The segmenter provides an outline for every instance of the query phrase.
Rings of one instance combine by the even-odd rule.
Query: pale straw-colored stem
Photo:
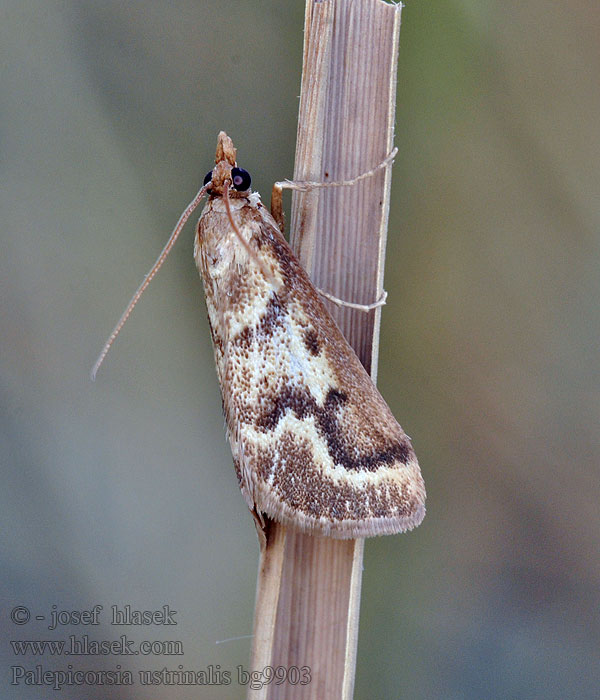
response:
[[[351,180],[384,161],[393,148],[396,71],[401,6],[374,0],[307,0],[302,84],[294,180],[318,182]],[[268,523],[266,546],[262,549],[257,586],[252,663],[254,670],[262,671],[266,666],[309,667],[312,681],[307,685],[271,684],[247,693],[252,700],[350,700],[353,694],[362,565],[363,541],[312,537],[274,523]],[[381,306],[375,303],[383,297],[383,272],[391,173],[388,166],[350,186],[294,192],[290,241],[317,287],[336,298],[375,308],[367,312],[346,306],[330,305],[330,311],[367,369],[375,378]]]

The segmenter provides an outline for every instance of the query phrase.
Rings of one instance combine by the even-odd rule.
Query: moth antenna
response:
[[[387,291],[383,290],[381,295],[378,300],[370,304],[360,304],[343,300],[323,290],[318,289],[319,294],[338,306],[350,308],[365,312],[368,312],[377,308],[385,305],[388,294]]]
[[[233,217],[230,205],[229,192],[229,183],[226,181],[223,188],[223,197],[225,204],[226,211],[230,224],[236,235],[250,257],[258,266],[265,277],[272,282],[274,281],[274,275],[265,265],[260,259],[254,250],[253,251],[248,242],[243,237]]]
[[[296,181],[288,180],[276,182],[274,186],[284,189],[290,189],[304,192],[319,188],[342,187],[351,186],[364,179],[371,177],[381,170],[391,165],[399,149],[395,147],[386,157],[383,161],[373,168],[351,179],[347,180],[332,182],[302,181]]]
[[[181,215],[166,244],[151,269],[145,276],[143,281],[134,294],[118,322],[108,338],[90,373],[91,381],[95,380],[97,373],[112,345],[143,293],[159,270],[173,247],[181,231],[189,218],[198,205],[205,194],[211,183],[209,182],[201,188],[194,198],[188,205]]]

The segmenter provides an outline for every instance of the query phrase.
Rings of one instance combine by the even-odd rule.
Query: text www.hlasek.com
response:
[[[30,655],[73,656],[96,655],[154,655],[171,656],[184,655],[183,642],[176,640],[143,640],[136,645],[134,640],[128,639],[126,635],[121,635],[118,640],[98,640],[90,639],[88,635],[76,636],[71,634],[67,640],[15,640],[10,642],[14,655]]]

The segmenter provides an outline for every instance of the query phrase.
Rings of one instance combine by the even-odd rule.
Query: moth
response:
[[[236,151],[230,138],[223,132],[219,133],[214,168],[207,175],[201,190],[183,213],[168,242],[110,336],[91,374],[94,375],[137,301],[162,264],[189,216],[204,195],[208,196],[195,233],[194,257],[203,281],[211,335],[227,431],[238,481],[246,504],[259,524],[265,516],[310,534],[340,538],[359,538],[403,532],[419,525],[425,514],[425,487],[411,443],[323,303],[317,291],[256,191],[252,193],[250,175],[236,164]]]

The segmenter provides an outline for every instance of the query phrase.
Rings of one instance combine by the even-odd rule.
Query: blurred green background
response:
[[[201,285],[192,258],[192,225],[139,305],[93,385],[87,374],[103,342],[213,162],[216,133],[223,128],[235,139],[241,162],[267,201],[272,181],[292,175],[301,60],[304,2],[238,1],[231,3],[192,1],[5,0],[1,4],[1,327],[2,697],[12,698],[233,699],[245,696],[240,685],[204,687],[67,687],[59,695],[47,688],[10,685],[9,666],[96,669],[206,669],[209,663],[230,671],[248,662],[249,639],[215,645],[215,641],[251,633],[257,559],[256,535],[237,486],[224,431]],[[394,169],[379,377],[383,393],[416,447],[428,488],[428,516],[412,534],[367,541],[355,699],[555,699],[600,697],[599,413],[600,113],[600,4],[579,0],[563,3],[476,0],[410,1],[402,14],[396,140],[400,153]],[[167,604],[179,612],[177,628],[126,629],[131,639],[175,639],[183,641],[184,657],[16,657],[8,641],[14,639],[60,639],[88,632],[92,639],[116,639],[123,631],[107,624],[112,604],[150,610]],[[8,614],[21,603],[37,614],[106,606],[100,628],[67,627],[50,633],[40,621],[17,627]]]

